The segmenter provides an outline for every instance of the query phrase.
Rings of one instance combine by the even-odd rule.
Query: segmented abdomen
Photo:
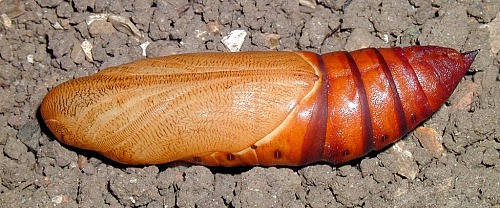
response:
[[[396,141],[427,118],[441,106],[449,96],[466,72],[473,60],[475,53],[469,54],[460,54],[451,49],[436,47],[417,47],[378,49],[371,48],[352,52],[339,52],[329,53],[322,56],[325,65],[328,83],[328,114],[326,124],[325,144],[322,159],[336,164],[345,162],[362,156],[373,150],[378,150]]]

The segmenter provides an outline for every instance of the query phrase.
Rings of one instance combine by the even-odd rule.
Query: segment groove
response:
[[[380,64],[386,78],[387,78],[393,97],[395,109],[397,116],[397,120],[399,131],[399,135],[403,135],[407,133],[408,128],[402,102],[396,87],[395,82],[389,69],[389,67],[386,61],[378,49],[373,49],[377,57],[378,61]]]
[[[326,137],[326,132],[328,112],[328,85],[329,87],[328,73],[325,66],[322,57],[316,53],[316,56],[319,62],[319,68],[322,74],[321,77],[322,84],[319,90],[315,104],[312,111],[311,119],[308,126],[306,133],[304,137],[304,141],[302,145],[302,151],[300,164],[304,165],[309,163],[316,162],[322,159]]]
[[[418,93],[421,93],[425,98],[425,103],[417,103],[421,105],[421,110],[423,110],[424,115],[418,115],[425,118],[426,118],[431,115],[433,111],[430,105],[429,100],[426,94],[423,89],[414,69],[409,62],[409,61],[406,57],[405,53],[402,48],[393,48],[394,51],[396,55],[401,61],[403,63],[403,67],[409,71],[414,78],[416,85]],[[413,122],[412,126],[416,124],[416,119],[414,113],[411,113],[412,117],[412,122]]]
[[[365,87],[362,80],[360,71],[353,58],[351,54],[347,52],[344,52],[349,63],[349,64],[359,98],[361,110],[362,128],[362,137],[364,142],[363,147],[364,145],[364,151],[365,153],[369,152],[373,149],[374,145],[373,132],[373,128],[367,96],[366,92]]]

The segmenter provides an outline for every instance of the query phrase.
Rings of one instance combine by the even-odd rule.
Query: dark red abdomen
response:
[[[335,52],[322,55],[327,80],[325,84],[327,99],[318,99],[317,103],[326,102],[327,109],[325,119],[320,125],[326,126],[326,137],[315,140],[324,140],[323,150],[303,148],[303,163],[313,162],[319,158],[310,157],[314,151],[323,152],[320,159],[336,164],[342,163],[362,156],[373,150],[378,150],[396,141],[440,108],[451,94],[472,63],[477,52],[459,53],[452,49],[430,46],[412,46],[414,47],[378,49],[371,48],[350,52]]]

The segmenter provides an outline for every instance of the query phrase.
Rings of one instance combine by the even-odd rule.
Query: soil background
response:
[[[112,1],[90,0],[28,0],[24,1],[4,0],[0,2],[0,165],[0,207],[286,207],[500,207],[500,84],[499,80],[500,4],[498,0],[473,1],[469,0],[372,0],[368,1],[320,0],[241,0],[136,0]],[[222,168],[176,163],[155,166],[135,167],[120,165],[94,153],[73,148],[59,143],[45,126],[37,111],[42,99],[51,88],[65,81],[92,74],[103,68],[147,57],[154,57],[180,53],[210,51],[229,51],[220,40],[234,30],[244,30],[248,33],[240,51],[265,50],[305,50],[322,53],[340,50],[353,50],[366,47],[384,47],[418,45],[436,45],[455,48],[460,51],[481,50],[475,62],[450,99],[438,112],[422,124],[424,128],[411,132],[395,145],[343,165],[335,166],[321,163],[299,167],[256,167]],[[96,14],[107,17],[91,22],[90,17]]]

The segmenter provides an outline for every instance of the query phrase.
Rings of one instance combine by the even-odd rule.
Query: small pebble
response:
[[[236,52],[240,51],[246,36],[247,36],[247,32],[244,30],[232,30],[229,35],[222,37],[224,38],[220,41],[232,52]]]

